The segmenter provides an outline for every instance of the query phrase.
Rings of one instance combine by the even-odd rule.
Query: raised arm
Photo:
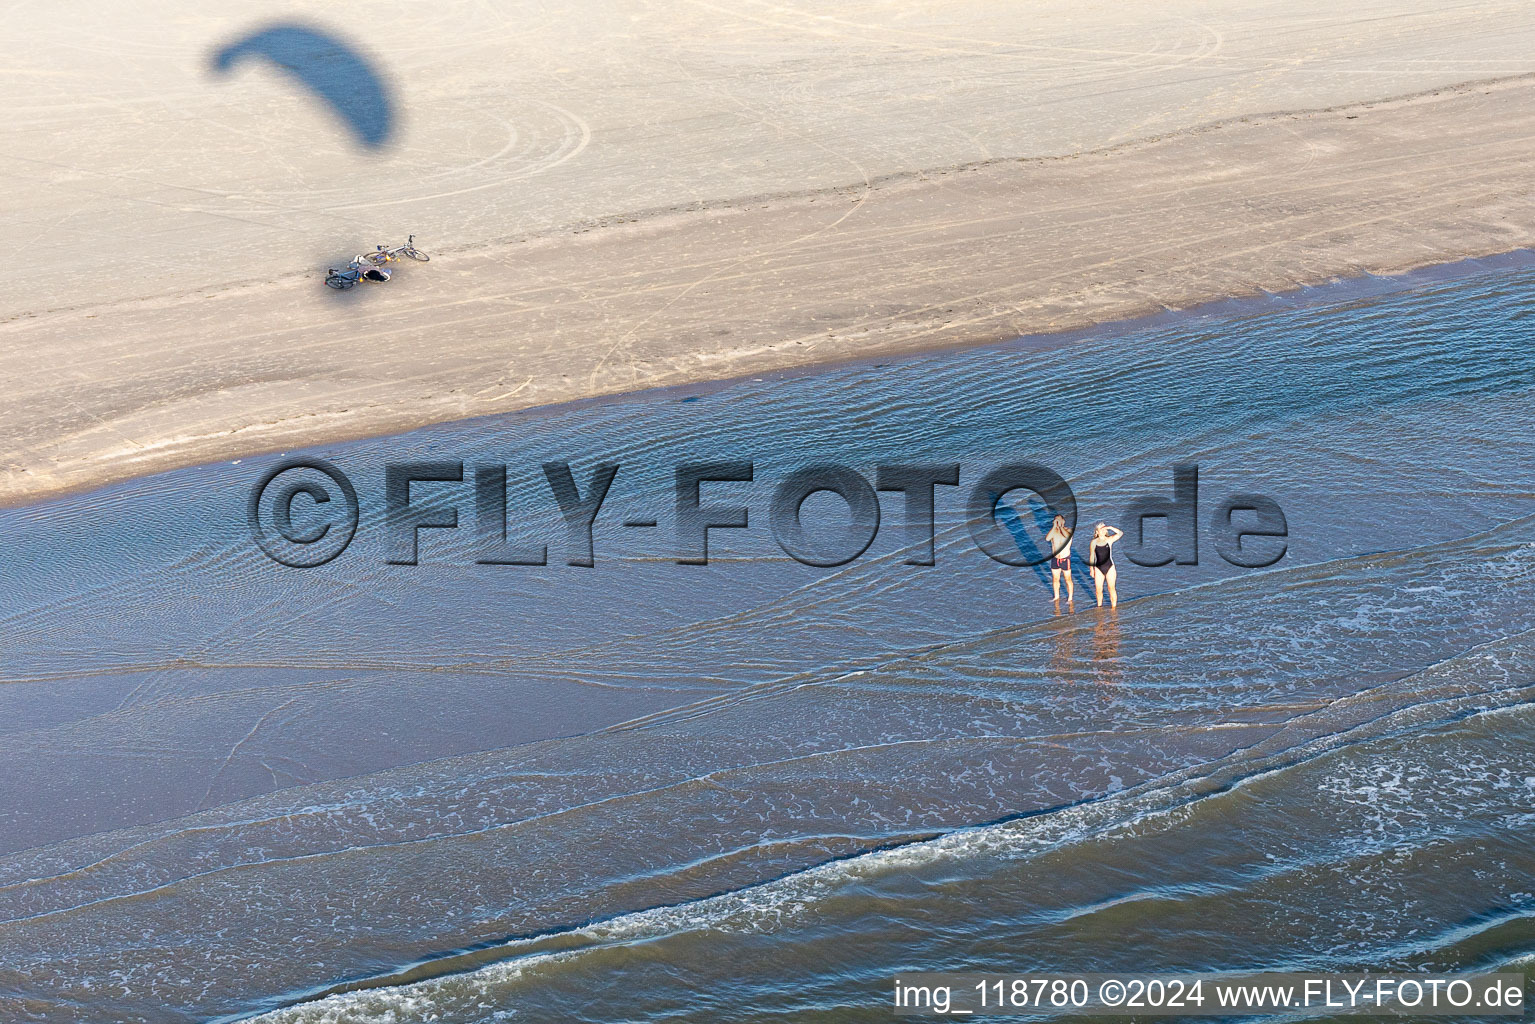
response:
[[[1117,528],[1111,527],[1106,527],[1106,542],[1111,545],[1116,542],[1124,536],[1123,531]]]

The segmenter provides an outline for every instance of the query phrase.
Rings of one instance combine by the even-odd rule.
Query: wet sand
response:
[[[633,1020],[870,1022],[888,1020],[888,977],[915,964],[1045,961],[1054,968],[1484,969],[1535,950],[1529,882],[1535,846],[1535,606],[1518,598],[1535,574],[1535,494],[1508,456],[1535,443],[1528,409],[1535,386],[1535,260],[1505,260],[1369,295],[1355,284],[1051,341],[862,363],[795,378],[640,396],[458,423],[326,449],[358,487],[361,529],[343,555],[312,571],[274,564],[249,541],[249,490],[276,457],[194,468],[0,513],[0,548],[10,553],[0,615],[8,642],[0,706],[0,1020],[188,1024],[291,1003],[343,985],[429,979],[276,1014],[288,1024]],[[1119,544],[1119,609],[1095,609],[1078,544],[1076,605],[1052,606],[1048,572],[997,564],[976,549],[965,493],[992,466],[1036,457],[1072,482],[1081,522],[1126,522],[1136,496],[1169,493],[1172,461],[1200,463],[1199,565],[1139,566]],[[830,570],[786,557],[762,513],[781,479],[807,462],[836,461],[866,475],[893,460],[960,463],[962,485],[935,493],[934,566],[912,566],[901,501],[888,494],[877,537],[860,558]],[[481,566],[472,484],[416,488],[460,509],[459,529],[422,531],[419,566],[387,564],[383,464],[445,458],[505,463],[517,541],[548,545],[548,566]],[[754,482],[710,485],[707,501],[749,506],[750,528],[713,532],[709,567],[676,565],[674,466],[683,459],[753,459]],[[1270,495],[1287,515],[1286,555],[1267,570],[1239,569],[1219,556],[1210,513],[1237,492]],[[558,453],[578,471],[604,460],[622,464],[593,531],[596,566],[577,569],[540,462]],[[1015,504],[1018,551],[1036,555],[1050,511],[1020,495]],[[812,535],[845,521],[824,505]]]
[[[1379,4],[1338,16],[1317,3],[1213,14],[1195,3],[1086,22],[1063,5],[1045,5],[1027,25],[983,3],[915,9],[877,4],[832,16],[777,7],[695,5],[665,16],[640,4],[543,21],[513,3],[453,16],[388,14],[356,27],[357,42],[396,73],[404,124],[395,150],[350,153],[327,120],[255,70],[216,84],[204,74],[205,50],[250,27],[241,13],[186,10],[173,27],[106,13],[85,34],[35,5],[18,5],[8,30],[28,42],[4,91],[16,119],[1,146],[14,265],[0,312],[0,367],[9,399],[0,415],[0,502],[26,501],[158,470],[605,394],[1051,331],[1367,271],[1378,273],[1521,248],[1535,240],[1527,167],[1535,155],[1535,82],[1529,78],[1531,21],[1518,6]],[[320,285],[324,267],[410,230],[435,259],[404,268],[392,284],[336,294]]]

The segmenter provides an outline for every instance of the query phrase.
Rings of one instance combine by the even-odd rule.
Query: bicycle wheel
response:
[[[370,263],[375,266],[382,266],[389,261],[389,253],[382,251],[377,251],[372,253],[362,254],[361,260]]]
[[[412,247],[405,247],[398,251],[410,259],[422,262],[428,262],[431,258],[426,254]]]
[[[356,278],[341,274],[334,273],[327,276],[325,280],[325,284],[338,290],[344,290],[353,287],[356,283]]]

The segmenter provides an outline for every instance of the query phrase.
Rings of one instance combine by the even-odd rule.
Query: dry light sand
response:
[[[309,16],[312,5],[220,6],[173,0],[137,10],[98,1],[68,9],[34,0],[9,5],[0,33],[7,66],[0,70],[0,200],[10,258],[0,286],[0,500],[14,502],[170,467],[618,391],[1064,328],[1369,270],[1380,272],[1517,248],[1535,242],[1535,56],[1535,10],[1529,3],[1414,0],[1114,3],[1006,0],[804,3],[602,0],[360,5]],[[394,140],[378,153],[357,149],[326,112],[286,79],[254,65],[210,78],[208,54],[234,38],[290,16],[348,38],[387,72],[402,115]],[[390,285],[334,294],[320,283],[325,266],[413,231],[434,262],[406,267]]]

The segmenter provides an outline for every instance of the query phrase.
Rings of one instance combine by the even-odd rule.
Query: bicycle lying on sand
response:
[[[325,281],[326,285],[339,290],[351,288],[361,281],[386,282],[392,277],[387,264],[399,261],[402,257],[421,262],[429,262],[430,256],[414,247],[414,235],[409,235],[406,245],[391,249],[379,244],[374,252],[356,255],[342,271],[329,267]]]
[[[387,263],[396,261],[402,256],[419,262],[428,262],[431,258],[426,254],[413,246],[414,236],[409,235],[406,245],[392,249],[388,249],[382,245],[378,245],[375,252],[367,254],[363,258],[377,265],[383,265]]]

